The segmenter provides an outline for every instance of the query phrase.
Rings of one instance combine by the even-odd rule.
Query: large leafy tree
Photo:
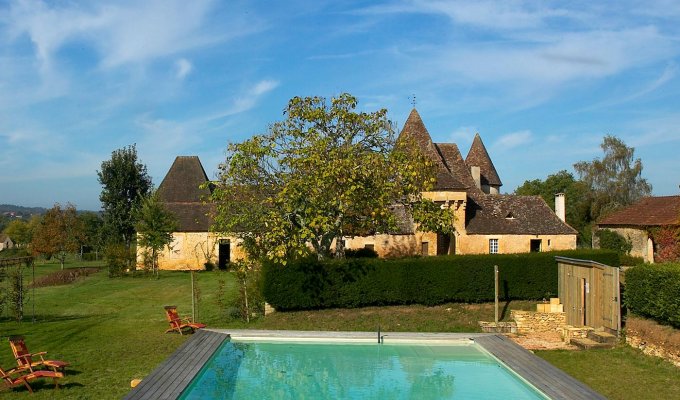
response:
[[[651,195],[652,187],[641,175],[643,167],[641,160],[634,158],[634,148],[628,146],[620,139],[611,135],[605,136],[601,145],[604,155],[601,159],[596,158],[589,162],[583,161],[574,164],[575,170],[579,177],[590,189],[591,202],[590,213],[591,219],[595,221],[600,217],[616,209],[633,203],[645,196]]]
[[[152,182],[145,165],[139,162],[135,144],[113,151],[110,159],[101,163],[101,171],[97,171],[98,179],[102,187],[100,199],[104,211],[103,216],[105,228],[111,242],[123,244],[129,249],[135,238],[135,215],[134,210],[138,208],[142,200],[149,192],[152,187]]]
[[[138,244],[142,247],[148,249],[152,268],[152,272],[158,276],[158,259],[160,251],[171,243],[173,239],[173,234],[177,229],[178,225],[174,214],[165,209],[156,192],[154,192],[142,199],[140,208],[136,212],[137,221],[136,226],[138,234]]]
[[[536,179],[526,181],[514,191],[516,195],[537,195],[542,197],[550,207],[554,210],[554,199],[556,193],[564,193],[566,198],[566,222],[579,232],[579,242],[584,245],[590,245],[591,242],[589,225],[591,221],[590,214],[590,188],[583,182],[575,179],[573,175],[566,170],[562,170],[554,174],[549,175],[545,180]]]
[[[66,257],[69,253],[74,253],[78,251],[83,237],[84,230],[81,222],[77,215],[75,206],[68,204],[63,208],[58,203],[45,214],[39,227],[33,235],[31,246],[32,252],[56,257],[59,261],[63,270]]]
[[[342,237],[388,231],[398,223],[394,209],[403,207],[413,215],[413,210],[432,210],[439,218],[422,218],[422,228],[452,226],[453,216],[449,211],[436,207],[421,198],[420,192],[431,187],[434,180],[433,165],[407,140],[397,142],[385,109],[370,113],[356,111],[357,100],[349,94],[343,94],[328,101],[321,97],[296,97],[290,100],[284,112],[285,119],[271,125],[267,133],[255,136],[243,142],[229,145],[225,162],[219,166],[219,181],[211,197],[218,207],[213,229],[243,238],[247,251],[256,256],[265,256],[285,263],[286,259],[304,254],[309,243],[319,258],[344,255]]]

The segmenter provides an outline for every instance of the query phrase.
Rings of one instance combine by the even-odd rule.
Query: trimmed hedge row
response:
[[[500,296],[504,299],[541,299],[557,295],[557,266],[554,257],[559,256],[592,260],[611,265],[619,265],[618,254],[612,251],[590,250],[576,250],[555,252],[499,255],[465,255],[396,259],[392,260],[360,258],[320,262],[315,259],[306,259],[283,266],[266,263],[263,268],[263,294],[267,302],[278,310],[291,310],[409,304],[433,305],[449,302],[481,302],[494,300],[494,265],[499,265]]]
[[[646,264],[633,267],[625,272],[625,303],[629,310],[639,315],[651,318],[663,324],[669,324],[680,329],[680,264]]]

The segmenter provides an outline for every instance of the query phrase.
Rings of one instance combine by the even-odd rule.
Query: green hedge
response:
[[[615,252],[596,250],[576,250],[555,252],[499,255],[466,255],[410,258],[391,260],[361,258],[320,262],[314,259],[307,259],[282,266],[273,264],[265,264],[263,270],[263,294],[267,302],[278,310],[290,310],[408,304],[434,305],[449,302],[481,302],[494,300],[493,265],[499,265],[500,294],[503,299],[542,299],[557,295],[557,266],[554,257],[559,256],[592,260],[611,265],[619,265],[618,256]]]
[[[639,315],[651,318],[663,324],[669,324],[680,329],[680,264],[646,264],[633,267],[625,272],[625,303],[629,310]]]

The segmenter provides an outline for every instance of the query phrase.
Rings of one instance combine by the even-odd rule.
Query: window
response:
[[[542,240],[540,239],[531,239],[530,242],[530,252],[541,252],[542,242]]]
[[[427,242],[422,242],[421,247],[421,255],[426,256],[430,255],[429,254],[429,243]]]
[[[374,244],[365,244],[364,248],[371,250],[374,250]]]
[[[489,239],[489,254],[497,254],[498,252],[498,239]]]

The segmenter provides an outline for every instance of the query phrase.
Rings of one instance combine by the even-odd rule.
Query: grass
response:
[[[36,391],[31,399],[119,399],[129,392],[131,379],[144,377],[186,340],[186,336],[163,333],[167,327],[162,305],[176,304],[183,315],[191,312],[191,274],[184,272],[162,271],[159,279],[143,276],[132,278],[109,278],[104,270],[67,285],[36,288],[35,293],[36,324],[31,322],[31,302],[27,304],[26,320],[20,323],[0,318],[0,335],[5,343],[9,335],[23,334],[31,351],[48,351],[50,358],[72,362],[60,390],[55,390],[47,383],[33,385]],[[349,310],[345,309],[276,313],[248,324],[228,319],[223,304],[236,295],[235,279],[232,274],[219,271],[195,273],[200,294],[199,320],[212,327],[264,329],[337,330],[374,331],[379,324],[383,331],[430,331],[463,332],[479,331],[477,320],[493,320],[493,304],[449,304],[433,307],[418,306],[372,307]],[[680,398],[680,368],[622,345],[612,350],[575,352],[569,351],[545,351],[536,353],[612,399],[661,398]],[[42,262],[36,265],[36,279],[60,269],[58,263]],[[0,366],[11,367],[14,363],[9,345],[0,343]],[[0,391],[2,399],[25,399],[27,395],[25,388]],[[513,302],[504,306],[503,316],[508,319],[510,309],[532,309],[533,302]],[[71,262],[66,267],[95,266],[102,264]]]
[[[481,332],[477,322],[481,320],[494,321],[494,303],[476,304],[468,304],[452,303],[431,307],[419,305],[383,307],[368,307],[357,309],[335,309],[312,311],[302,311],[281,313],[277,312],[255,322],[247,327],[258,329],[324,330],[331,331],[375,331],[379,325],[382,331],[421,332]],[[501,303],[506,309],[503,320],[509,320],[509,309],[529,309],[535,306],[535,302],[514,301],[508,304]]]
[[[20,323],[5,319],[0,322],[0,332],[5,344],[9,335],[24,335],[31,351],[47,351],[50,358],[71,362],[61,390],[53,390],[51,385],[35,383],[36,394],[31,398],[107,399],[120,398],[128,392],[131,379],[144,377],[183,342],[187,337],[163,333],[167,327],[162,306],[175,303],[183,315],[191,312],[191,282],[189,273],[177,272],[162,272],[159,280],[147,277],[109,279],[106,271],[102,271],[68,285],[37,288],[34,295],[37,323],[31,323],[31,303],[27,304],[25,321]],[[231,275],[226,273],[197,274],[201,297],[200,320],[214,327],[224,320],[219,314],[215,296],[219,279],[225,278],[227,295],[233,296],[235,288]],[[0,346],[0,365],[8,368],[15,364],[9,345]],[[58,264],[48,263],[36,267],[36,276],[41,276],[60,269]],[[4,399],[25,398],[27,390],[18,388],[0,394]],[[84,263],[90,267],[94,263]]]
[[[556,366],[594,389],[611,400],[640,399],[680,399],[680,368],[676,367],[670,363],[659,358],[645,355],[640,351],[624,344],[621,344],[610,350],[568,351],[563,350],[547,351],[537,351],[535,354]]]

